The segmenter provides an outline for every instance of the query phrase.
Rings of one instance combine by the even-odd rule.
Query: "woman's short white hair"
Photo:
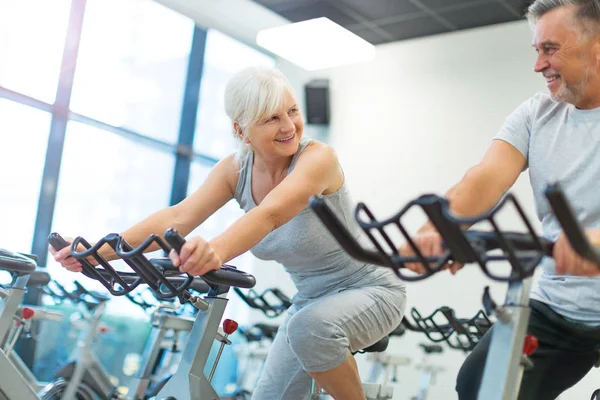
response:
[[[245,143],[248,128],[252,123],[266,119],[274,114],[281,105],[287,95],[294,95],[294,89],[286,77],[277,68],[262,66],[255,66],[243,69],[234,75],[226,85],[224,102],[226,113],[233,123],[237,122],[241,131],[241,135],[233,129],[234,137],[240,141],[235,159],[242,165],[251,152],[250,146]]]

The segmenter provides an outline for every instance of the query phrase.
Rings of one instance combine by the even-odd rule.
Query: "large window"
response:
[[[68,23],[71,0],[65,0],[5,0],[0,2],[0,70],[0,85],[11,90],[21,93],[48,103],[53,103],[55,98]]]
[[[225,115],[223,101],[225,84],[234,73],[248,65],[275,64],[273,59],[216,31],[208,31],[206,47],[192,45],[194,32],[198,32],[192,20],[150,0],[0,0],[0,138],[0,247],[15,251],[29,252],[33,248],[54,279],[71,289],[77,279],[89,290],[105,291],[97,282],[62,269],[46,253],[46,235],[53,230],[67,237],[82,236],[92,243],[112,232],[120,232],[153,213],[168,206],[172,195],[178,196],[187,184],[188,193],[197,189],[206,178],[213,162],[192,161],[189,182],[184,182],[185,168],[176,168],[176,154],[196,153],[194,159],[215,160],[235,151],[230,122]],[[100,359],[110,373],[125,385],[138,362],[149,328],[140,309],[121,296],[109,300],[103,320],[111,330],[102,337]],[[77,343],[68,316],[62,324],[36,332],[38,343],[52,343],[52,346],[37,346],[34,356],[34,371],[42,381],[51,379]],[[191,234],[213,239],[244,214],[232,200]],[[193,150],[182,138],[186,135],[185,127],[180,127],[185,100],[198,110]],[[194,96],[184,99],[185,90],[197,90],[193,74],[188,75],[188,68],[203,70],[198,104]],[[250,272],[250,253],[230,261],[239,268]],[[226,316],[243,320],[248,308],[231,306]],[[68,315],[74,308],[64,304],[59,306]],[[128,269],[124,262],[117,262],[117,268]],[[31,291],[30,301],[36,301],[35,291]],[[149,256],[163,255],[161,251]]]
[[[173,153],[159,150],[97,128],[77,122],[70,121],[67,129],[52,229],[66,236],[82,236],[92,243],[112,232],[120,232],[154,212],[169,205],[169,201],[175,160]],[[137,365],[150,327],[147,323],[145,312],[124,297],[113,297],[107,304],[106,314],[102,319],[109,327],[109,332],[102,337],[102,348],[101,361],[111,373],[119,379],[119,385],[127,385],[133,371],[127,372],[129,364]],[[100,283],[77,274],[66,271],[49,257],[48,269],[53,278],[72,290],[72,280],[78,280],[89,290],[105,291]],[[36,372],[45,377],[44,373],[54,373],[51,360],[60,359],[63,363],[71,348],[60,340],[55,351],[40,350],[37,355]],[[122,270],[131,270],[123,261],[110,263]],[[56,334],[56,329],[69,330],[68,325],[63,324],[60,328],[48,329],[47,335]]]
[[[0,247],[14,251],[29,252],[31,248],[45,156],[47,146],[50,121],[50,114],[46,112],[35,109],[4,99],[0,99],[0,135],[2,142],[0,146],[0,228]]]
[[[224,93],[227,82],[235,73],[248,66],[259,65],[275,65],[274,59],[255,49],[233,39],[215,30],[209,30],[207,36],[204,59],[204,63],[194,141],[194,151],[219,159],[224,157],[236,151],[237,144],[232,134],[232,124],[225,112],[224,105]],[[232,225],[234,221],[244,214],[235,200],[231,200],[199,227],[191,233],[210,240]],[[194,162],[191,168],[188,189],[188,194],[197,190],[208,174],[210,167]],[[232,296],[233,305],[227,308],[227,317],[236,319],[242,323],[246,323],[247,309],[236,296]],[[251,253],[246,253],[228,262],[245,272],[251,272]]]
[[[244,214],[235,200],[231,200],[192,232],[189,236],[199,235],[206,240],[212,239],[220,234]],[[247,323],[248,311],[247,306],[240,300],[238,296],[230,295],[232,303],[226,310],[225,318],[231,318],[243,324]],[[198,189],[208,175],[210,168],[198,163],[193,163],[191,168],[188,189],[188,193],[191,193]],[[252,270],[251,253],[247,252],[228,262],[231,265],[250,274]]]
[[[171,188],[174,165],[174,156],[170,153],[163,152],[96,128],[76,122],[69,122],[63,156],[53,224],[53,230],[68,236],[82,236],[91,242],[95,242],[109,233],[120,232],[158,210],[168,206]],[[54,277],[64,277],[71,280],[74,276],[50,261],[49,268]],[[123,308],[113,307],[114,312],[126,312]]]
[[[185,82],[194,24],[190,19],[174,12],[159,4],[146,0],[87,0],[86,10],[71,104],[71,109],[77,113],[157,139],[172,143],[177,142]]]
[[[232,134],[232,124],[225,112],[224,105],[224,92],[227,81],[238,71],[248,66],[259,65],[275,65],[274,59],[215,30],[208,30],[204,65],[194,145],[195,151],[217,158],[221,158],[230,154],[235,151],[236,144]]]

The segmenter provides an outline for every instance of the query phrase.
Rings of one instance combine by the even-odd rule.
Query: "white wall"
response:
[[[531,48],[531,31],[525,21],[378,46],[375,61],[313,73],[309,73],[283,60],[278,65],[295,86],[301,108],[304,103],[303,84],[314,78],[330,78],[332,121],[329,130],[308,126],[305,134],[318,138],[329,133],[329,142],[337,150],[355,200],[365,201],[378,216],[389,216],[414,197],[427,192],[442,194],[480,159],[506,116],[520,103],[536,92],[544,89],[544,82],[532,72],[535,55]],[[218,4],[211,0],[155,0],[196,20],[200,26],[215,28],[253,47],[257,30],[286,23],[284,19],[248,0],[223,0]],[[475,268],[467,266],[457,277],[442,274],[424,282],[408,284],[408,308],[415,306],[425,315],[444,304],[455,308],[459,317],[469,317],[481,308],[480,298],[484,285],[491,285],[495,299],[501,301],[505,292],[505,286],[492,283]],[[437,400],[455,399],[454,380],[464,356],[453,350],[449,350],[437,361],[447,369],[437,380],[429,398]],[[295,291],[290,279],[279,264],[255,260],[253,271],[257,278],[257,291],[275,285],[291,296]],[[399,382],[395,389],[395,399],[410,399],[418,388],[419,372],[413,367],[400,367]],[[594,369],[583,381],[562,396],[561,400],[587,399],[593,390],[600,386],[600,372]],[[411,357],[416,365],[420,356],[416,346],[427,339],[418,335],[408,334],[392,343],[389,351]],[[535,217],[528,179],[524,174],[513,189],[531,217]],[[368,365],[364,358],[358,356],[362,376],[366,376]],[[266,320],[259,312],[250,312],[249,320]],[[515,219],[508,215],[503,226],[515,226]],[[416,218],[410,221],[415,229],[422,222]]]
[[[355,201],[365,201],[379,217],[390,216],[408,201],[426,192],[442,194],[461,178],[466,170],[479,161],[507,115],[531,95],[546,88],[543,80],[532,72],[535,54],[531,47],[531,30],[524,21],[421,39],[378,46],[376,59],[372,62],[330,70],[332,122],[330,128],[330,144],[337,150]],[[455,308],[459,317],[471,317],[481,306],[481,296],[484,285],[491,285],[497,301],[503,300],[506,286],[492,283],[475,267],[468,266],[455,277],[445,273],[421,283],[408,283],[408,308],[415,306],[425,315],[444,304]],[[438,361],[447,369],[438,379],[430,398],[440,400],[457,398],[454,389],[455,377],[464,357],[457,350],[448,350]],[[394,399],[408,399],[415,394],[418,384],[418,370],[402,366]],[[562,396],[561,400],[587,399],[593,390],[600,386],[600,373],[594,369],[584,381]],[[390,351],[419,360],[418,344],[427,339],[413,333],[394,341]],[[529,215],[535,219],[531,190],[525,173],[513,189]],[[507,214],[505,227],[515,226],[516,220]],[[417,217],[412,224],[415,229],[421,222]],[[365,370],[367,362],[361,362],[361,371]]]

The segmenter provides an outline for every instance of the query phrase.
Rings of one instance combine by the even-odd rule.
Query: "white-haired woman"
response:
[[[179,255],[173,253],[169,255],[182,271],[195,275],[201,275],[249,250],[258,258],[278,261],[288,271],[298,291],[272,346],[252,398],[262,400],[287,399],[293,400],[304,399],[309,396],[312,377],[336,399],[365,399],[357,368],[352,352],[373,344],[399,325],[405,308],[405,287],[389,270],[358,262],[350,258],[339,246],[308,207],[309,197],[323,194],[346,222],[351,220],[351,202],[335,152],[326,144],[303,138],[303,119],[289,81],[275,68],[251,67],[238,72],[228,83],[225,95],[226,112],[232,121],[234,136],[240,140],[240,151],[223,159],[216,165],[200,188],[180,203],[152,215],[121,234],[133,245],[138,245],[151,233],[160,234],[171,226],[185,236],[231,199],[235,198],[246,213],[220,235],[209,241],[199,237],[188,238]],[[55,259],[70,270],[80,271],[80,264],[68,256],[68,248],[57,252],[51,249]],[[358,235],[357,228],[349,223],[348,227]]]

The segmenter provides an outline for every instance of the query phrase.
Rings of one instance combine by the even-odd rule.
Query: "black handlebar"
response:
[[[477,263],[488,277],[494,280],[508,282],[519,281],[530,276],[543,257],[552,255],[553,243],[536,235],[532,225],[514,196],[508,193],[490,212],[471,218],[459,218],[451,214],[448,200],[429,193],[410,202],[394,216],[382,221],[377,220],[365,204],[361,203],[356,207],[355,217],[359,225],[370,240],[375,249],[364,248],[337,217],[321,195],[310,199],[309,205],[345,251],[360,261],[391,268],[402,280],[413,281],[425,279],[441,270],[448,262]],[[424,257],[400,220],[413,207],[420,207],[425,213],[442,237],[446,250],[443,255],[436,257]],[[568,205],[558,185],[551,185],[546,193],[552,207],[574,248],[580,255],[597,262],[600,268],[600,252],[589,244]],[[498,212],[508,206],[513,206],[520,217],[526,229],[522,232],[507,232],[501,230],[495,220]],[[403,236],[415,255],[410,257],[400,255],[397,244],[390,238],[389,229],[396,229]],[[488,263],[495,261],[508,261],[511,266],[511,274],[499,275],[488,267]],[[486,220],[492,227],[494,231],[486,232],[466,230],[462,227]],[[406,263],[419,263],[425,272],[420,275],[408,274],[402,270]],[[502,254],[489,253],[499,249]]]
[[[171,264],[166,267],[163,259],[160,263],[154,263],[143,255],[144,251],[154,243],[158,244],[165,252],[169,252],[172,247],[180,250],[185,240],[174,230],[168,230],[165,235],[169,245],[157,235],[150,235],[141,245],[134,249],[118,234],[110,234],[106,236],[92,246],[84,239],[80,237],[76,238],[71,245],[70,254],[82,264],[82,272],[87,276],[100,282],[112,295],[119,296],[130,293],[141,283],[147,284],[158,299],[164,299],[179,297],[186,302],[191,296],[188,290],[194,281],[194,277],[188,274],[183,274]],[[236,286],[246,288],[252,288],[255,284],[255,278],[251,275],[229,266],[223,266],[221,270],[212,271],[200,277],[210,285],[217,286]],[[128,272],[116,271],[97,251],[106,244],[110,245],[118,256],[128,264],[134,272]],[[70,244],[57,233],[52,233],[47,240],[55,249],[60,250]],[[99,266],[95,267],[85,258],[92,257],[98,262]],[[85,247],[85,251],[76,251],[80,244]]]
[[[309,205],[318,217],[342,247],[349,255],[358,260],[367,263],[383,266],[393,267],[388,258],[383,256],[380,252],[363,248],[350,233],[346,227],[333,212],[327,204],[325,198],[321,196],[314,196],[309,201]]]
[[[260,294],[259,294],[251,288],[247,293],[247,294],[238,288],[234,288],[234,290],[243,301],[250,307],[260,311],[269,318],[273,318],[277,317],[287,310],[292,304],[290,299],[280,290],[276,288],[269,288],[265,290]]]
[[[566,198],[558,182],[548,186],[545,191],[545,195],[549,202],[572,248],[581,256],[595,263],[600,267],[600,250],[592,246],[587,239],[583,230],[577,221],[575,213]]]
[[[479,310],[472,318],[457,318],[454,310],[446,306],[436,309],[430,316],[423,317],[416,308],[411,308],[411,316],[414,322],[412,324],[405,315],[401,325],[404,329],[425,334],[434,343],[445,342],[452,348],[461,350],[465,352],[471,351],[493,324],[483,310]]]
[[[210,284],[244,288],[251,288],[255,286],[256,282],[255,277],[237,269],[233,268],[235,267],[223,265],[221,269],[210,271],[203,275],[201,278]],[[165,233],[165,239],[173,248],[178,254],[185,243],[185,239],[174,229],[170,228]]]

